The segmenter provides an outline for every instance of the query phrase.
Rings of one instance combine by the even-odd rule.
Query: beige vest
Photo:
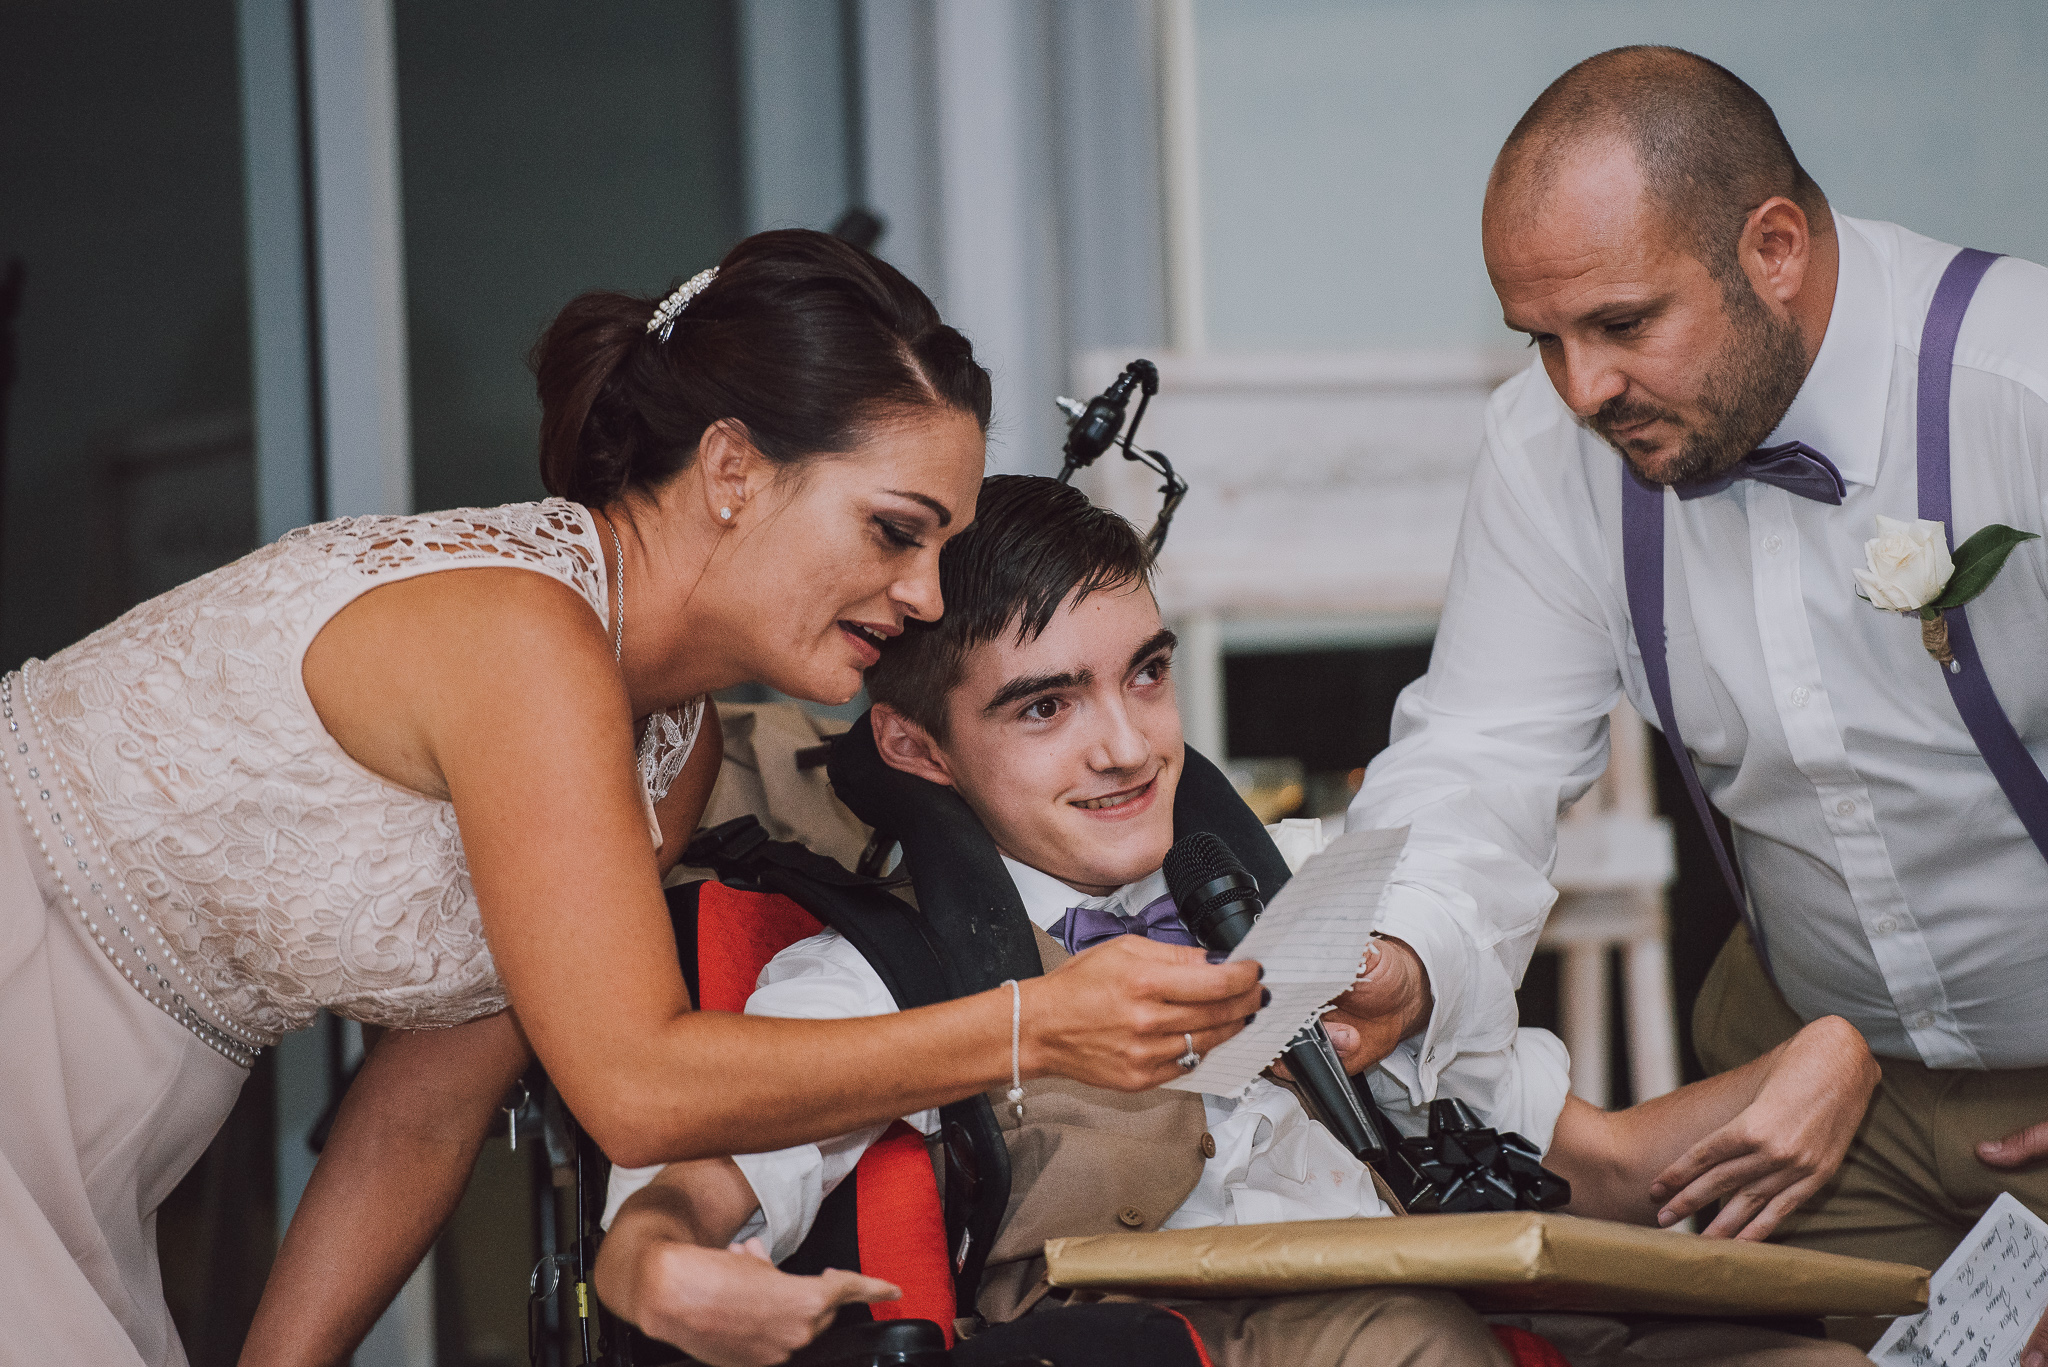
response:
[[[1021,1315],[1045,1293],[1043,1245],[1055,1237],[1156,1230],[1187,1198],[1203,1175],[1208,1139],[1202,1098],[1192,1093],[1159,1089],[1134,1094],[1093,1087],[1059,1077],[1026,1083],[1022,1123],[1000,1088],[989,1094],[1007,1144],[1012,1169],[1009,1204],[982,1283],[976,1309],[992,1323]],[[1041,930],[1036,933],[1042,968],[1049,973],[1069,955]]]

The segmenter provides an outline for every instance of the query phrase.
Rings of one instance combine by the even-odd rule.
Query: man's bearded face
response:
[[[1529,334],[1555,390],[1578,420],[1607,441],[1645,480],[1666,485],[1693,481],[1726,471],[1770,434],[1796,396],[1812,358],[1790,311],[1762,298],[1740,262],[1732,258],[1709,268],[1692,242],[1647,196],[1631,149],[1618,145],[1590,147],[1563,164],[1552,182],[1533,190],[1490,187],[1483,225],[1486,264],[1509,328]]]
[[[1670,410],[1627,391],[1607,401],[1585,422],[1650,482],[1667,485],[1685,484],[1723,473],[1758,446],[1783,417],[1803,383],[1808,364],[1799,331],[1789,319],[1777,319],[1759,299],[1747,278],[1737,274],[1723,286],[1727,332],[1725,344],[1701,367],[1691,404]],[[1640,431],[1653,420],[1679,435],[1675,454],[1647,466],[1632,449],[1628,429]],[[1636,440],[1646,458],[1665,443]]]

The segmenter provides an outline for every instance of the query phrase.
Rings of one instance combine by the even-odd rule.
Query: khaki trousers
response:
[[[1865,1119],[1836,1178],[1779,1227],[1776,1241],[1831,1252],[1937,1269],[2001,1191],[2008,1191],[2038,1214],[2048,1216],[2048,1161],[2014,1173],[1987,1167],[1976,1158],[1973,1145],[2048,1119],[2048,1068],[2003,1070],[1930,1069],[1918,1061],[1880,1059],[1882,1078]],[[1765,976],[1745,927],[1738,926],[1711,968],[1694,1009],[1694,1042],[1708,1073],[1722,1073],[1758,1057],[1796,1033],[1803,1024]]]

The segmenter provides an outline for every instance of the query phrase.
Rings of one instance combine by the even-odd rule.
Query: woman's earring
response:
[[[720,514],[721,519],[729,521],[732,515],[732,511],[730,507],[721,507]]]

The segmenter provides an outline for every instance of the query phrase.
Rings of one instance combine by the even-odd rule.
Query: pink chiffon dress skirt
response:
[[[88,932],[85,920],[53,875],[54,844],[27,824],[12,793],[0,793],[0,1363],[181,1367],[187,1362],[164,1299],[156,1243],[156,1211],[225,1122],[247,1074],[131,986]],[[17,780],[36,756],[9,755]]]

